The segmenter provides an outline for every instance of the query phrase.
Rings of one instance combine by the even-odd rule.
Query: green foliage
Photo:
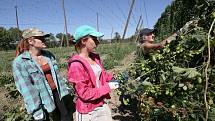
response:
[[[111,45],[107,44],[102,46],[100,46],[97,48],[97,52],[101,55],[104,55],[105,56],[103,60],[103,62],[105,69],[109,70],[110,69],[115,68],[113,67],[119,65],[120,60],[121,60],[126,56],[135,50],[136,46],[134,44],[122,43],[115,43]]]
[[[122,87],[119,93],[121,96],[121,100],[125,108],[130,107],[136,107],[140,118],[139,120],[150,121],[154,120],[165,121],[165,120],[172,121],[194,121],[203,120],[205,108],[204,97],[204,90],[205,86],[204,82],[205,78],[204,71],[205,65],[205,61],[207,58],[207,29],[200,27],[196,27],[194,28],[190,28],[179,35],[179,36],[163,49],[152,53],[147,53],[148,57],[139,56],[136,61],[136,63],[133,63],[128,70],[130,78],[126,83],[122,73],[119,75],[118,79],[120,79],[122,83]],[[209,120],[214,120],[214,110],[215,106],[213,100],[215,99],[214,90],[215,92],[214,83],[215,78],[214,73],[214,60],[215,56],[214,53],[214,49],[215,45],[213,43],[211,46],[212,53],[211,56],[212,58],[208,73],[210,76],[208,90],[208,100],[210,108],[210,113]],[[212,44],[214,40],[211,39]]]
[[[215,1],[205,0],[174,0],[170,6],[166,7],[165,11],[158,20],[155,26],[155,27],[157,31],[156,35],[157,35],[156,39],[161,40],[162,40],[173,33],[174,32],[178,31],[181,27],[183,27],[185,23],[191,20],[200,19],[201,19],[199,26],[209,29],[209,24],[210,24],[212,20],[210,16],[211,13],[215,11]]]
[[[6,28],[0,27],[0,50],[10,50],[15,48],[15,42],[19,40],[19,36],[20,32],[19,30],[15,28],[11,28],[8,30],[4,29]]]
[[[8,121],[32,121],[32,119],[33,119],[31,115],[28,115],[24,108],[25,107],[20,105],[16,107],[12,109],[11,109],[4,114],[4,116],[3,120]]]

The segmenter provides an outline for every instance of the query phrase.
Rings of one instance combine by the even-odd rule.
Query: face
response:
[[[144,40],[145,41],[149,42],[153,42],[154,40],[154,36],[156,36],[152,33],[147,34],[149,35],[145,35]]]
[[[99,42],[96,37],[91,36],[87,36],[87,37],[83,39],[83,43],[85,46],[88,52],[92,52],[95,51],[96,47],[98,46]]]
[[[29,44],[35,48],[39,49],[43,49],[47,47],[45,44],[45,38],[41,36],[42,37],[38,36],[37,37],[33,37],[29,38]]]

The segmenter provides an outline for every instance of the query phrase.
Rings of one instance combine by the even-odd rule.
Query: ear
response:
[[[87,45],[86,44],[88,40],[88,38],[83,38],[82,40],[81,38],[81,42],[83,45]]]
[[[34,39],[33,38],[29,38],[27,41],[28,41],[29,45],[33,45],[34,43]]]

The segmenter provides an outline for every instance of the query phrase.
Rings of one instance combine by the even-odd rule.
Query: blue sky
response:
[[[96,15],[98,12],[99,26],[99,30],[105,34],[104,38],[111,38],[112,27],[114,32],[119,32],[122,37],[130,5],[132,0],[64,0],[67,18],[68,32],[73,34],[75,29],[79,26],[85,24],[92,26],[96,28]],[[48,33],[64,33],[64,19],[62,5],[62,0],[0,0],[0,17],[0,26],[7,28],[16,27],[16,23],[15,10],[14,6],[17,4],[18,6],[19,26],[21,30],[31,27],[35,27],[43,30]],[[132,35],[135,31],[140,15],[144,16],[143,17],[143,27],[153,28],[154,25],[161,14],[165,9],[167,5],[170,5],[173,0],[136,0],[133,9],[132,14],[126,35],[127,38]]]

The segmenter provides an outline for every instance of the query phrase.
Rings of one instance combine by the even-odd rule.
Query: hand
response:
[[[167,39],[166,42],[168,44],[172,41],[169,39]]]
[[[108,84],[110,88],[111,89],[115,89],[119,88],[119,82],[115,81],[110,81],[112,82],[108,82]]]
[[[38,114],[40,115],[33,115],[35,121],[36,120],[37,121],[45,119],[45,114],[43,113]]]

